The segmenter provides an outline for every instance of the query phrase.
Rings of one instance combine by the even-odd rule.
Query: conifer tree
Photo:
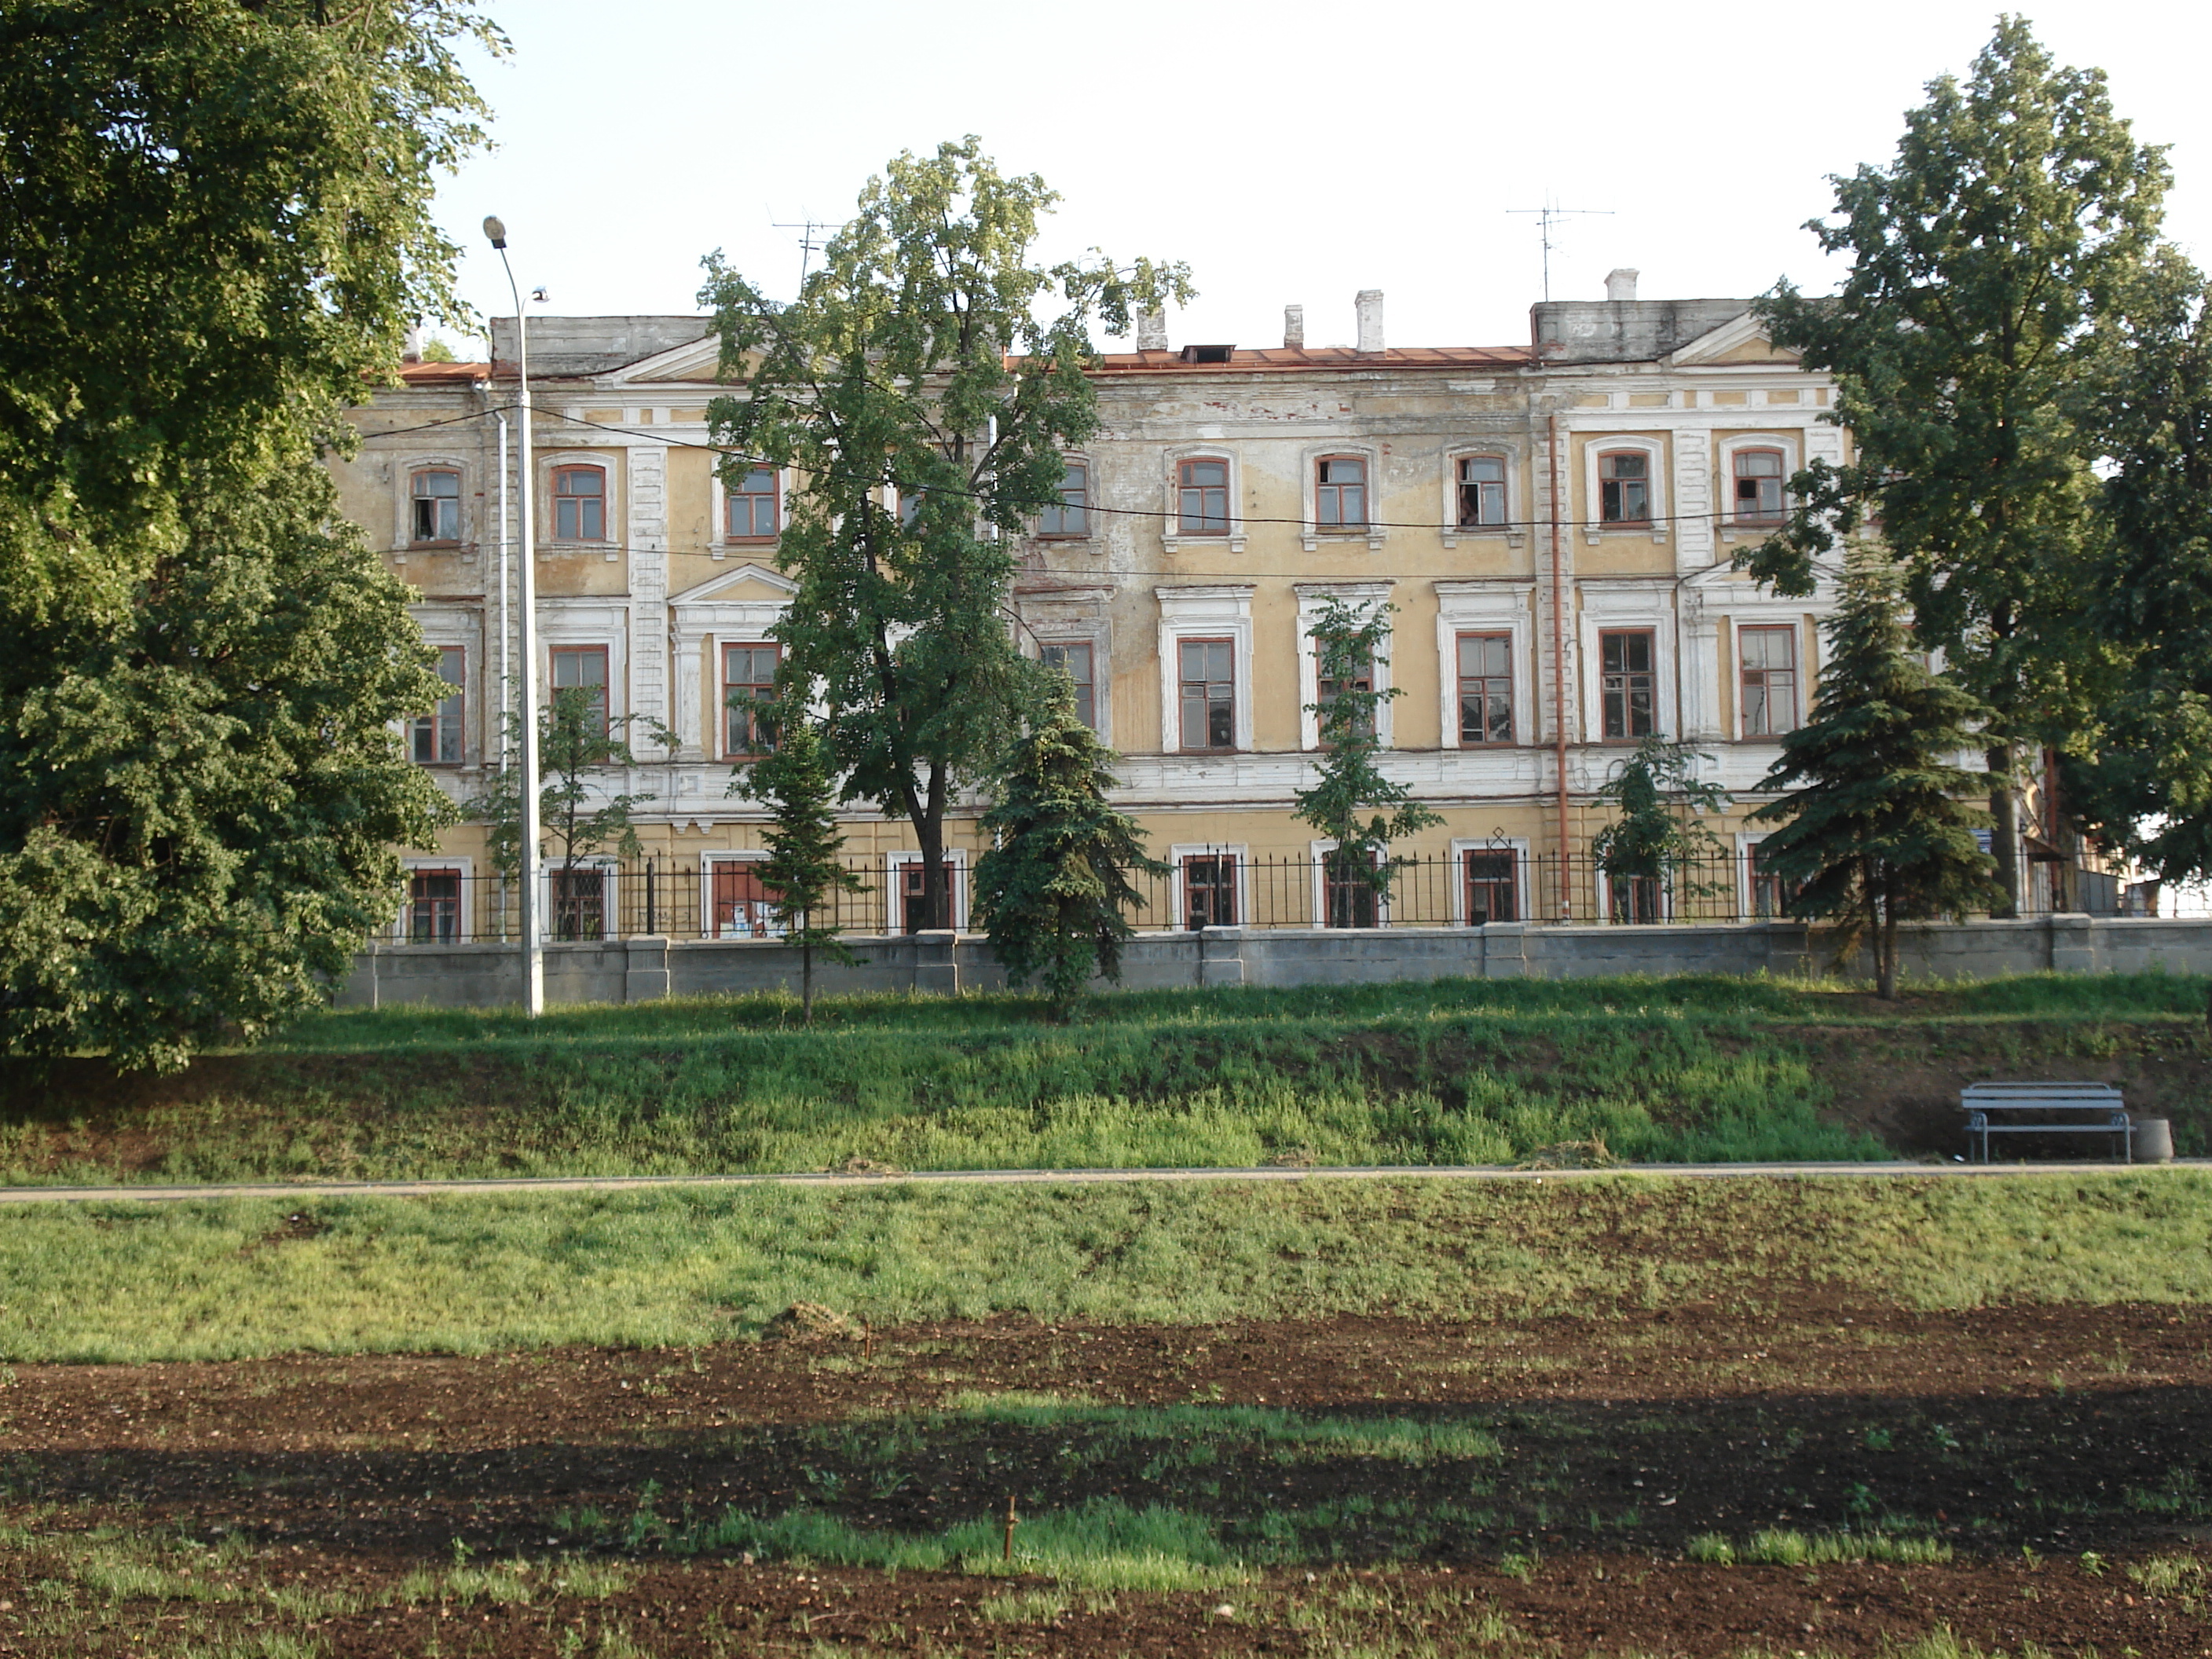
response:
[[[1638,893],[1693,896],[1713,891],[1717,884],[1697,878],[1696,867],[1725,856],[1725,849],[1703,818],[1724,808],[1729,797],[1719,787],[1698,779],[1698,766],[1711,758],[1692,747],[1655,734],[1644,739],[1599,793],[1618,814],[1594,839],[1591,850],[1600,867],[1615,885],[1613,907],[1618,921],[1655,921],[1661,918],[1657,903],[1639,903]]]
[[[840,860],[843,840],[836,815],[836,787],[818,725],[802,709],[786,707],[771,718],[775,743],[769,753],[748,765],[732,782],[732,790],[767,805],[773,818],[763,837],[770,855],[757,870],[786,942],[797,945],[801,951],[803,1018],[811,1024],[813,959],[817,950],[848,966],[860,960],[843,944],[834,921],[836,895],[861,889],[863,884]]]
[[[995,804],[981,821],[995,842],[979,861],[975,879],[975,910],[1012,984],[1040,981],[1057,1018],[1065,1020],[1076,996],[1093,974],[1119,981],[1121,945],[1133,933],[1125,913],[1140,900],[1129,874],[1164,875],[1168,866],[1147,855],[1137,823],[1107,801],[1114,757],[1075,714],[1073,684],[1063,672],[1050,678],[1042,708],[1012,751]]]
[[[1395,605],[1356,608],[1332,597],[1310,630],[1315,647],[1319,699],[1306,710],[1316,714],[1322,757],[1313,787],[1295,793],[1296,815],[1334,842],[1325,856],[1328,927],[1372,925],[1403,861],[1389,856],[1390,842],[1444,822],[1437,813],[1413,799],[1406,787],[1388,779],[1376,766],[1378,715],[1383,704],[1402,695],[1401,688],[1374,689],[1375,668],[1389,660],[1381,653],[1389,637]]]
[[[1830,647],[1811,721],[1787,735],[1765,787],[1796,789],[1753,811],[1752,819],[1781,824],[1759,845],[1762,869],[1799,888],[1787,904],[1790,914],[1839,919],[1842,951],[1849,953],[1863,938],[1872,943],[1880,996],[1896,995],[1898,923],[1990,906],[2003,897],[1972,831],[1990,816],[1960,797],[1984,785],[1984,777],[1951,763],[1945,757],[1975,747],[1978,739],[1967,726],[1984,711],[1968,694],[1929,672],[1905,623],[1898,568],[1877,549],[1861,544],[1850,556],[1838,608],[1823,626]]]

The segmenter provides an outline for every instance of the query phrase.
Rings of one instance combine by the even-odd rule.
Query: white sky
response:
[[[1564,221],[1552,264],[1553,297],[1598,298],[1613,265],[1640,267],[1643,298],[1753,295],[1784,274],[1820,292],[1834,280],[1801,223],[1832,205],[1826,175],[1887,160],[1925,81],[1968,68],[1996,17],[1983,0],[1857,0],[1847,6],[1592,1],[1576,6],[1406,0],[1383,4],[1135,0],[1082,7],[998,0],[844,0],[780,7],[701,0],[486,0],[515,42],[511,59],[479,67],[500,148],[445,185],[440,213],[467,249],[463,291],[484,313],[513,309],[477,222],[501,213],[523,289],[545,285],[555,313],[690,312],[704,252],[717,247],[775,294],[796,286],[799,234],[777,223],[843,218],[864,179],[893,154],[975,131],[1007,171],[1037,171],[1064,196],[1044,250],[1054,256],[1091,246],[1189,261],[1200,296],[1170,325],[1172,340],[1277,344],[1285,302],[1304,304],[1310,343],[1349,343],[1355,290],[1382,288],[1394,345],[1519,343],[1541,279],[1534,207],[1546,200],[1613,215]],[[2203,263],[2212,259],[2212,148],[2202,81],[2212,15],[2198,0],[2045,0],[2027,15],[2062,63],[2101,65],[2140,138],[2172,145],[2169,231]]]

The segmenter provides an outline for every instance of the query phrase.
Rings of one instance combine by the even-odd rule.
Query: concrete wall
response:
[[[1578,977],[1630,974],[1819,975],[1829,969],[1832,951],[1802,923],[1632,927],[1544,927],[1508,923],[1474,928],[1328,930],[1221,928],[1139,936],[1125,951],[1123,988],[1158,989],[1237,984],[1285,986],[1420,981],[1447,977]],[[2212,920],[2065,916],[1917,926],[1904,930],[1904,967],[1911,978],[1978,979],[2039,971],[2212,973]],[[800,969],[797,949],[771,941],[634,940],[548,946],[545,979],[549,1003],[612,1002],[799,988]],[[512,945],[381,946],[362,955],[337,996],[338,1006],[491,1006],[515,1000],[519,968]],[[1003,989],[1005,979],[983,937],[937,933],[849,942],[863,961],[857,967],[817,962],[817,991],[938,994]]]

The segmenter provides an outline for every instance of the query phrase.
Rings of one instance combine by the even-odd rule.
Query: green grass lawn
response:
[[[749,1335],[792,1302],[816,1302],[874,1324],[1006,1314],[1047,1321],[1200,1322],[1380,1312],[1441,1318],[1526,1317],[1707,1303],[1756,1309],[1786,1283],[1911,1306],[1960,1307],[2021,1300],[2201,1302],[2212,1297],[2212,1172],[2171,1170],[1986,1181],[1837,1177],[1716,1182],[1616,1175],[1500,1184],[1433,1181],[1085,1187],[663,1189],[604,1194],[316,1200],[309,1225],[286,1224],[297,1205],[259,1200],[35,1206],[0,1213],[0,1357],[21,1361],[229,1358],[285,1352],[495,1351],[571,1343],[685,1346]]]
[[[2164,1088],[2184,1152],[2203,1149],[2203,981],[2177,975],[2027,978],[1920,993],[1895,1010],[1819,984],[1744,979],[1473,981],[1307,989],[1133,994],[1092,999],[1073,1024],[1047,1024],[1035,1001],[1016,997],[832,999],[810,1029],[784,997],[700,1000],[554,1011],[533,1024],[506,1011],[343,1012],[308,1019],[258,1053],[207,1056],[177,1079],[117,1079],[91,1059],[0,1072],[0,1179],[24,1182],[807,1170],[859,1159],[900,1169],[1522,1162],[1550,1146],[1600,1142],[1610,1156],[1640,1162],[1880,1158],[1895,1155],[1868,1109],[1916,1076],[1923,1096],[1956,1091],[1938,1074],[2039,1076],[2109,1063],[2128,1072],[2131,1102]]]

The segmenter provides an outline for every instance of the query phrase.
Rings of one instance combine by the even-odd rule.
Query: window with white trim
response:
[[[441,680],[452,688],[430,713],[415,717],[408,723],[410,757],[417,763],[428,765],[458,764],[464,760],[465,649],[459,647],[441,647],[436,671]]]

